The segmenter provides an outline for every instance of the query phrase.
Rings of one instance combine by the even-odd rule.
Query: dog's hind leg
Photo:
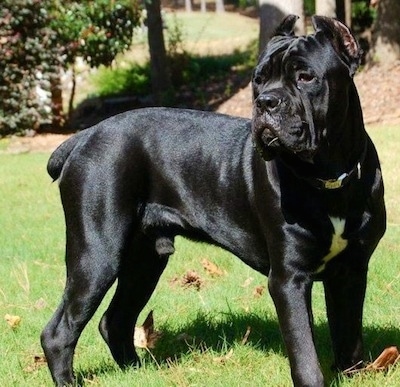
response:
[[[139,314],[151,296],[168,261],[168,254],[162,255],[157,252],[154,238],[151,238],[139,232],[133,239],[129,249],[121,261],[121,267],[118,276],[118,283],[116,291],[108,309],[105,313],[100,323],[99,328],[104,339],[108,345],[115,360],[121,368],[133,365],[139,365],[139,359],[136,353],[133,342],[134,331],[134,327]]]
[[[78,217],[73,217],[74,227],[67,227],[67,239],[66,254],[67,276],[65,288],[61,303],[42,333],[41,340],[51,374],[56,385],[62,386],[74,383],[73,366],[73,356],[76,345],[82,331],[95,312],[107,291],[114,282],[117,276],[119,268],[120,243],[124,238],[114,235],[107,237],[85,221],[80,221]],[[68,218],[67,223],[72,219]]]

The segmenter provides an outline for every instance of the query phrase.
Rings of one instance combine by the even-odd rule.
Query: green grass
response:
[[[112,295],[112,290],[80,338],[75,357],[75,369],[80,377],[97,386],[291,386],[290,372],[280,336],[273,304],[266,291],[260,298],[254,295],[255,286],[265,285],[267,280],[224,251],[204,244],[196,244],[177,238],[176,249],[155,293],[139,319],[140,324],[149,311],[154,310],[156,328],[164,334],[151,354],[139,349],[145,366],[139,370],[120,371],[115,365],[97,330],[97,324]],[[58,304],[64,284],[65,272],[63,260],[64,238],[63,215],[59,201],[57,184],[52,184],[45,171],[48,154],[28,154],[14,155],[0,154],[0,247],[2,263],[0,267],[0,385],[15,386],[51,386],[47,367],[35,364],[33,356],[42,354],[39,339],[40,332]],[[387,345],[400,345],[400,218],[398,194],[400,187],[396,166],[400,164],[400,155],[396,148],[400,141],[400,127],[383,127],[370,130],[379,150],[384,172],[389,218],[388,231],[370,263],[369,284],[365,308],[365,340],[366,358],[374,359]],[[324,372],[332,386],[366,387],[400,385],[400,365],[385,373],[362,374],[350,379],[336,378],[329,370],[332,359],[326,323],[325,310],[321,284],[316,284],[314,291],[314,305],[317,346]],[[205,282],[199,291],[182,287],[173,280],[179,278],[189,269],[197,272]],[[226,274],[213,279],[203,270],[201,259],[207,259],[217,264]],[[20,326],[13,331],[2,318],[7,314],[21,316]],[[241,342],[249,326],[251,330],[246,345]],[[184,333],[190,337],[186,342],[178,337]],[[249,285],[245,286],[249,278],[253,279]]]

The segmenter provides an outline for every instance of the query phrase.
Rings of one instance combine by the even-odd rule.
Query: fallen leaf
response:
[[[222,276],[224,273],[217,265],[210,261],[206,259],[204,259],[203,258],[202,263],[204,269],[210,276],[215,277]]]
[[[33,358],[33,363],[24,368],[24,371],[30,373],[31,373],[44,366],[47,365],[47,360],[44,355],[35,355]]]
[[[203,283],[203,281],[196,271],[190,270],[183,275],[182,280],[182,286],[185,287],[193,287],[197,289],[195,290],[199,290]]]
[[[247,278],[243,284],[240,286],[244,287],[248,287],[253,281],[253,278],[252,277],[248,277],[250,278]]]
[[[248,326],[246,332],[241,341],[241,344],[244,345],[246,344],[249,336],[251,332],[251,328],[252,327]]]
[[[260,285],[256,287],[255,288],[253,292],[253,295],[256,297],[261,297],[263,294],[266,288],[265,286],[261,285]]]
[[[398,348],[394,345],[383,350],[383,352],[379,355],[375,361],[362,368],[355,368],[360,364],[356,364],[356,365],[348,369],[343,372],[345,374],[351,374],[369,371],[385,371],[391,366],[399,362],[400,362],[400,354]]]
[[[34,305],[35,309],[36,309],[40,310],[45,308],[47,305],[46,301],[42,298],[41,298],[37,300]]]
[[[148,349],[150,348],[154,348],[156,343],[161,336],[161,332],[154,331],[154,326],[153,311],[150,311],[144,322],[142,326],[138,327],[135,327],[134,332],[134,343],[135,347]]]
[[[6,313],[5,317],[4,317],[9,326],[13,329],[15,329],[20,325],[21,321],[21,317],[19,316],[7,314]]]
[[[172,278],[168,281],[170,286],[173,287],[177,285],[177,283],[178,285],[180,281],[178,277],[176,276]]]
[[[368,370],[385,370],[390,366],[395,364],[395,363],[400,361],[400,354],[398,349],[396,346],[392,346],[383,350],[383,351],[373,363],[369,364],[366,368]]]
[[[226,355],[219,357],[214,358],[213,361],[218,363],[225,364],[233,355],[233,349],[231,349]]]

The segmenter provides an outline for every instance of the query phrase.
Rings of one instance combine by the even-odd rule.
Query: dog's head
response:
[[[360,60],[361,52],[357,41],[345,25],[334,19],[318,16],[313,17],[314,34],[303,36],[295,36],[293,31],[298,16],[290,15],[284,19],[269,42],[260,57],[252,77],[253,99],[253,108],[252,127],[254,142],[264,159],[269,160],[281,152],[289,152],[308,162],[312,162],[322,140],[327,137],[327,132],[332,125],[339,125],[343,122],[348,103],[348,90]]]

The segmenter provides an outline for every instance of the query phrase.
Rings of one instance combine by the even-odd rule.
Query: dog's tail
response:
[[[55,181],[60,177],[63,167],[66,161],[73,150],[76,146],[86,134],[85,131],[83,131],[76,134],[65,141],[57,147],[55,151],[51,155],[47,165],[47,171],[51,178]]]

